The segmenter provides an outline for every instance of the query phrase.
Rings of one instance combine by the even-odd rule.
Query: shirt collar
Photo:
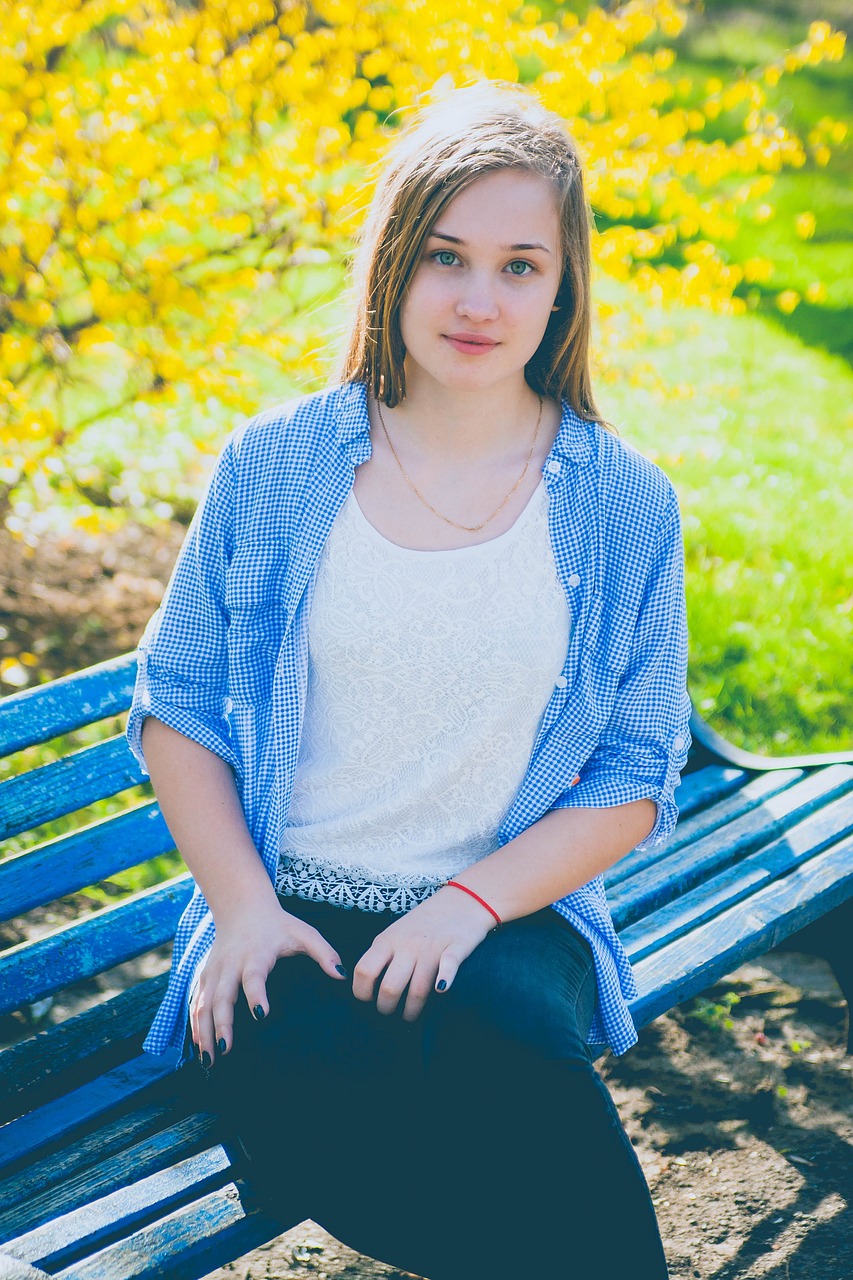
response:
[[[549,460],[556,459],[582,466],[591,456],[591,442],[592,424],[578,415],[565,399],[562,403],[562,409],[560,426],[549,456]]]
[[[357,466],[368,459],[371,453],[370,428],[367,406],[367,385],[362,382],[349,382],[341,385],[336,407],[334,429],[337,442],[353,464]]]

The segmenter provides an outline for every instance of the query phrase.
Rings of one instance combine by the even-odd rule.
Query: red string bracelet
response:
[[[454,880],[451,880],[445,883],[450,887],[455,887],[464,891],[474,898],[484,907],[489,911],[496,921],[499,927],[503,922],[495,910],[482,898],[474,891],[468,887]]]

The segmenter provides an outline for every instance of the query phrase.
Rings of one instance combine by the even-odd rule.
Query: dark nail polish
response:
[[[210,1055],[207,1051],[204,1051],[202,1055],[201,1062],[202,1067],[206,1069],[210,1069],[212,1061]]]
[[[267,1016],[261,1005],[256,1005],[253,1010],[253,1015],[256,1021],[261,1021]]]
[[[437,986],[437,990],[442,992],[446,989],[447,985],[447,981],[443,979],[438,982]]]
[[[226,1042],[224,1038],[220,1037],[217,1042],[217,1049],[220,1054],[225,1054],[226,1050]]]
[[[335,965],[336,970],[342,977],[347,978],[348,976],[347,970],[341,965]]]

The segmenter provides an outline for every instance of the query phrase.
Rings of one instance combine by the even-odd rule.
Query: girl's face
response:
[[[560,228],[554,190],[545,178],[527,171],[506,169],[479,178],[452,200],[439,216],[427,240],[400,312],[401,330],[406,350],[407,383],[412,390],[425,379],[451,391],[473,391],[520,384],[524,369],[542,341],[561,279]]]

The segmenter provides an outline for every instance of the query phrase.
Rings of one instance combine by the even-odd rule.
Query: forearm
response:
[[[466,869],[454,878],[473,890],[489,903],[504,922],[531,914],[569,894],[606,870],[632,849],[652,830],[656,817],[656,805],[651,799],[644,799],[609,808],[567,808],[553,810],[509,843]]]
[[[220,757],[151,716],[144,723],[142,734],[145,756],[155,794],[172,837],[193,876],[200,887],[218,926],[262,901],[275,900],[275,891],[250,835],[230,767]]]

